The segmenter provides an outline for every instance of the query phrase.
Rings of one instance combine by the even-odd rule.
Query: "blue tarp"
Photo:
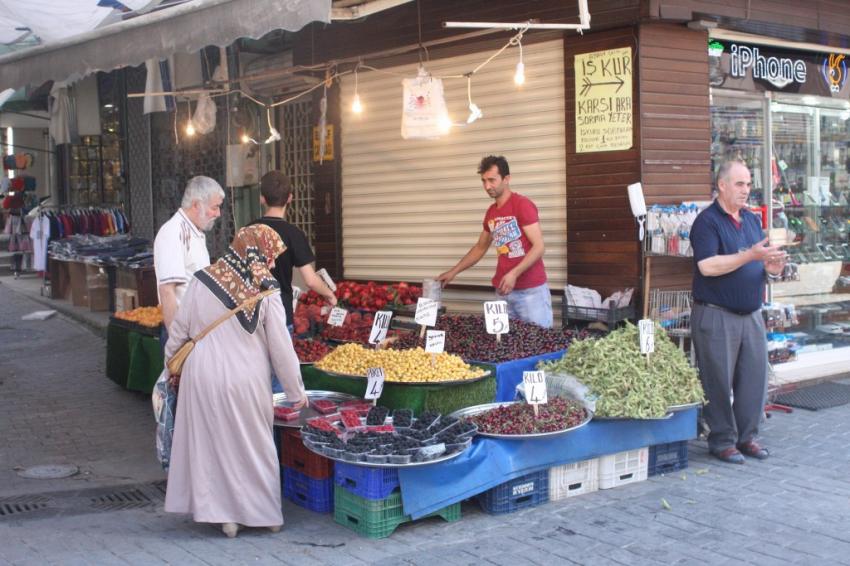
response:
[[[428,466],[399,469],[404,512],[417,519],[444,507],[466,499],[517,477],[555,466],[649,446],[696,438],[697,408],[677,412],[667,420],[595,420],[575,431],[554,437],[523,440],[504,440],[478,436],[466,452],[453,460]]]
[[[522,380],[523,372],[535,370],[538,362],[559,359],[564,356],[566,350],[559,351],[540,355],[506,362],[494,364],[496,374],[497,388],[495,401],[499,402],[506,401],[511,401],[515,399],[516,387]],[[490,364],[490,362],[471,362],[475,363]]]

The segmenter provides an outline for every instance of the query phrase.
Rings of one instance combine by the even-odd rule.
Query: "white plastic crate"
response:
[[[599,489],[608,489],[646,480],[648,473],[648,459],[649,447],[617,453],[599,458]]]
[[[549,489],[550,501],[555,501],[597,491],[599,487],[598,467],[599,461],[595,458],[574,463],[551,467],[549,474]]]

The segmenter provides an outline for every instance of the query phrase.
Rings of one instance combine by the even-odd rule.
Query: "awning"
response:
[[[48,80],[61,81],[71,78],[79,78],[97,71],[108,71],[118,68],[138,65],[149,59],[163,59],[177,52],[195,52],[209,45],[228,46],[241,37],[258,38],[275,29],[297,31],[312,21],[330,22],[332,0],[193,0],[186,3],[109,25],[54,43],[13,52],[0,57],[0,90],[40,84]]]

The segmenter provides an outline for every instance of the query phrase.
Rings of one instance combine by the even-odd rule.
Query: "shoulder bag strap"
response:
[[[195,343],[199,342],[204,337],[222,323],[232,316],[238,313],[239,311],[252,306],[258,301],[279,291],[279,289],[269,289],[258,294],[248,299],[239,305],[229,311],[220,317],[197,335],[196,337],[189,340]]]

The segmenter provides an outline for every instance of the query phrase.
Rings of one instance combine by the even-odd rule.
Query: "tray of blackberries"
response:
[[[458,457],[471,445],[472,438],[477,432],[477,427],[474,423],[428,411],[421,412],[416,419],[411,409],[396,409],[392,411],[383,406],[372,406],[366,414],[341,408],[338,414],[321,416],[308,420],[301,431],[304,444],[311,451],[334,460],[374,467],[407,467],[428,465]]]

